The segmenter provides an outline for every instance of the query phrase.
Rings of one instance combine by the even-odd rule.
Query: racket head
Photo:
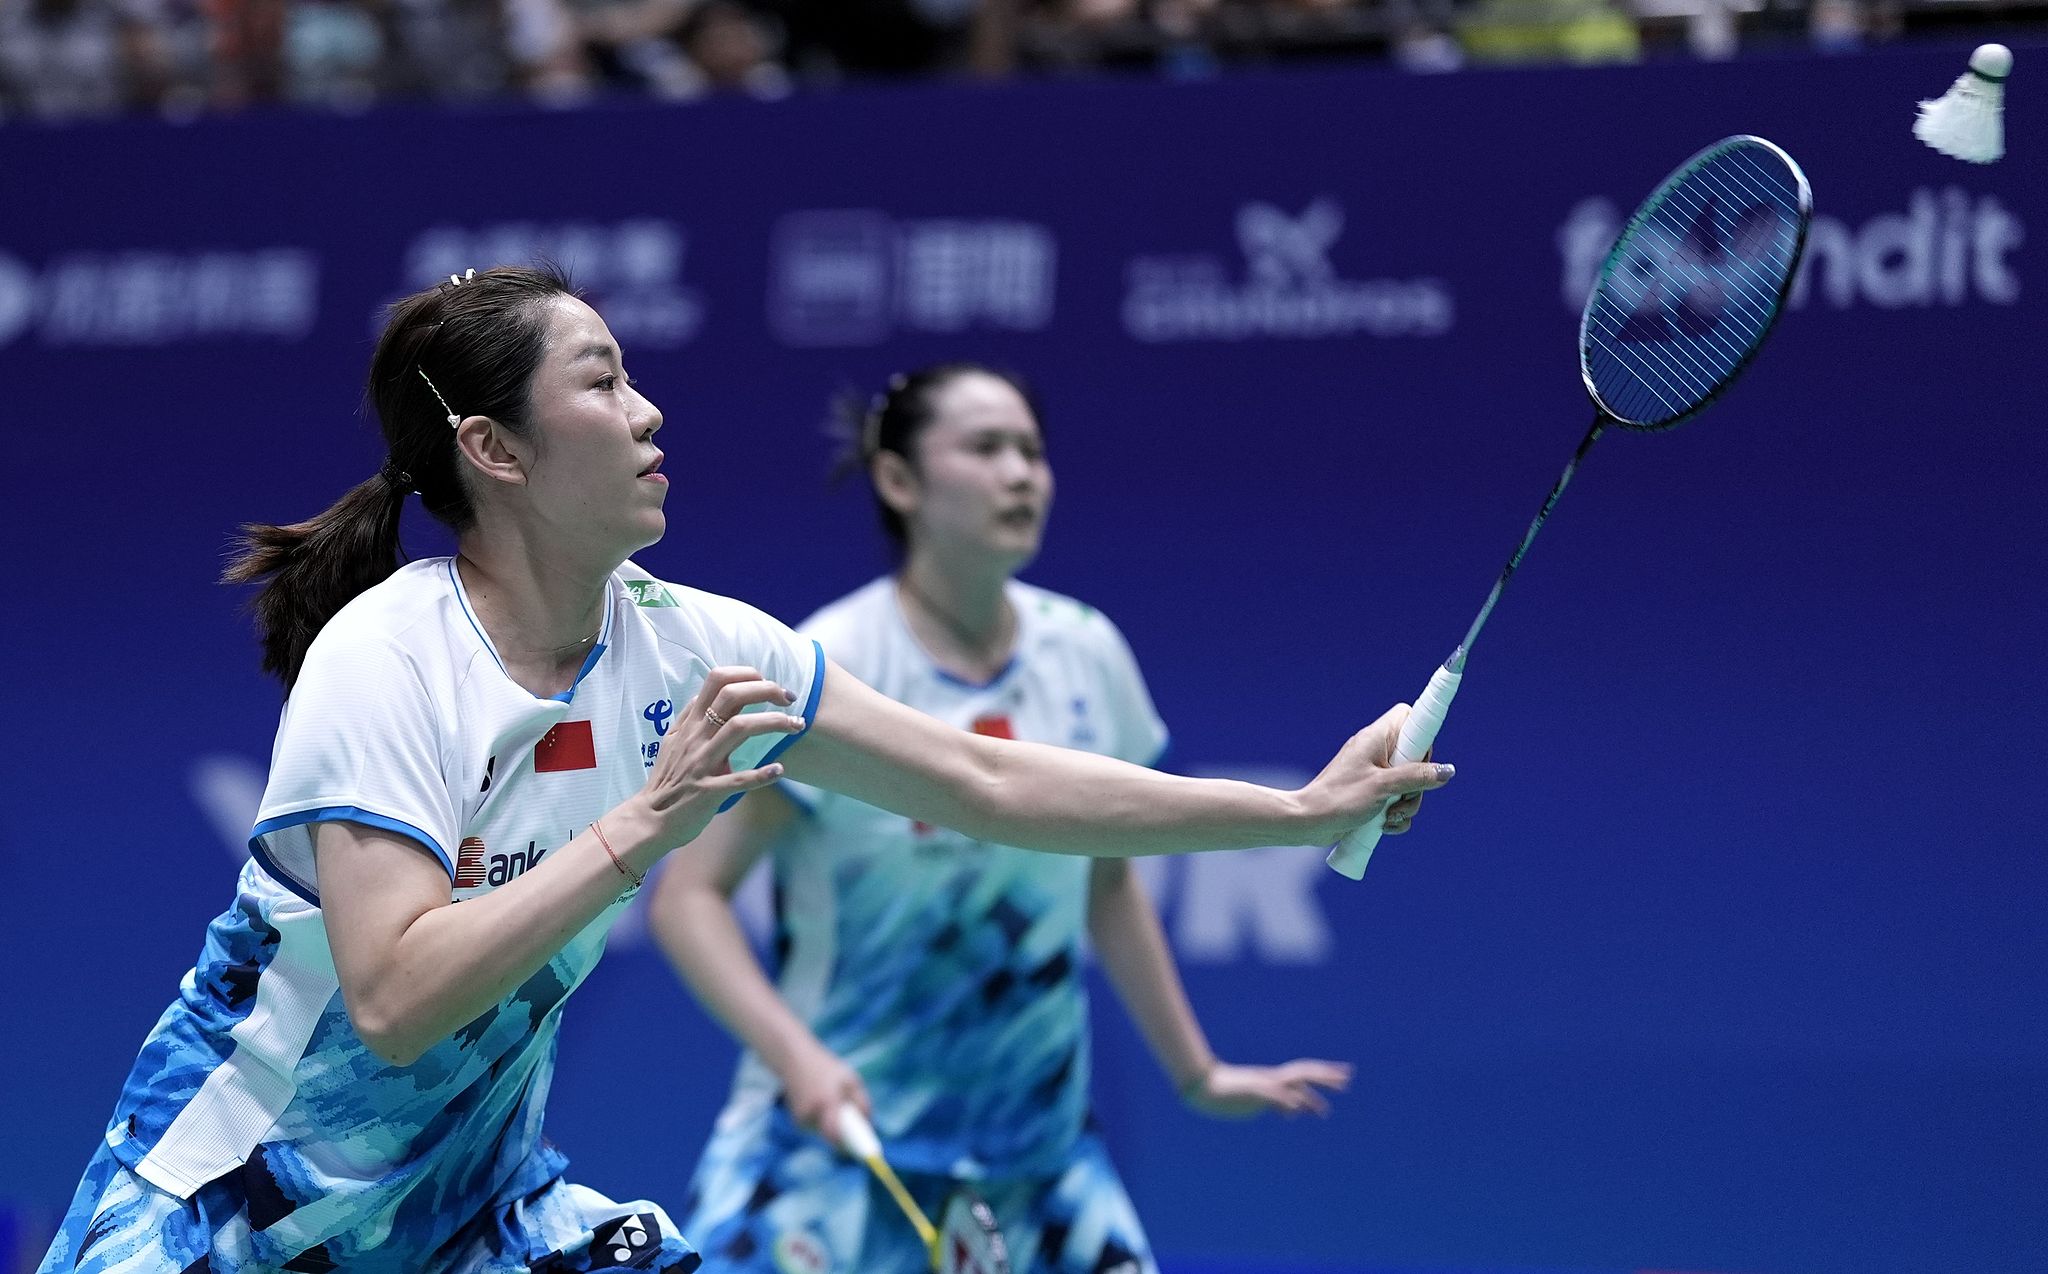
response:
[[[941,1274],[1011,1274],[1010,1258],[994,1214],[985,1201],[971,1189],[963,1185],[954,1187],[942,1207],[938,1225],[938,1248],[933,1266]]]
[[[1669,176],[1635,212],[1606,258],[1583,312],[1580,330],[1580,369],[1588,393],[1603,415],[1626,428],[1648,432],[1668,428],[1694,416],[1728,386],[1749,363],[1779,318],[1803,252],[1812,210],[1811,188],[1798,164],[1778,146],[1757,136],[1736,135],[1706,147]]]

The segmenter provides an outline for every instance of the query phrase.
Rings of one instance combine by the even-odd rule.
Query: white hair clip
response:
[[[463,275],[459,276],[451,273],[449,277],[449,282],[453,285],[459,285],[474,278],[476,272],[473,267],[467,270]]]
[[[416,369],[429,386],[430,390],[448,413],[445,418],[451,428],[459,427],[461,417],[454,412],[452,408],[422,368]]]

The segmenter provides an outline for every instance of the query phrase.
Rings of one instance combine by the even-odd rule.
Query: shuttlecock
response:
[[[1916,137],[1942,154],[1974,163],[1992,163],[2004,154],[2002,116],[2004,89],[2014,59],[2009,49],[1999,44],[1983,44],[1973,52],[1967,69],[1938,100],[1921,101],[1913,130]]]

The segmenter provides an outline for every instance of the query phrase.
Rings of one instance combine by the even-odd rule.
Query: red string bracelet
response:
[[[589,825],[619,872],[630,880],[634,888],[639,888],[644,882],[644,876],[631,870],[621,859],[613,849],[598,822],[594,821]]]

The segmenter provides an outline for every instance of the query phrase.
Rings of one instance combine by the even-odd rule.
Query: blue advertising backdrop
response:
[[[0,399],[10,745],[0,815],[7,968],[0,1231],[35,1241],[67,1198],[129,1062],[228,894],[279,708],[235,596],[213,584],[236,522],[304,517],[377,466],[381,451],[355,406],[380,304],[448,272],[548,252],[581,274],[668,420],[670,536],[641,559],[656,572],[798,618],[886,565],[862,492],[825,486],[827,400],[925,360],[966,356],[1017,367],[1040,387],[1061,494],[1035,581],[1101,604],[1125,628],[1175,734],[1174,768],[1298,780],[1445,655],[1587,420],[1572,356],[1577,307],[1621,216],[1679,160],[1726,133],[1765,134],[1806,165],[1820,209],[1796,302],[1754,370],[1704,419],[1666,437],[1613,436],[1595,452],[1480,648],[1440,750],[1461,776],[1354,886],[1294,848],[1148,865],[1203,1021],[1229,1058],[1348,1057],[1360,1073],[1330,1122],[1209,1124],[1181,1110],[1108,997],[1100,995],[1099,1113],[1170,1268],[1634,1267],[1870,1273],[2048,1268],[2048,942],[2044,936],[2043,419],[2044,114],[2023,73],[2048,47],[2020,46],[2008,162],[1965,167],[1912,142],[1911,109],[1960,70],[1957,50],[1428,78],[1334,68],[1183,83],[1121,81],[864,89],[782,102],[418,113],[0,130]],[[551,1127],[592,1185],[676,1201],[729,1074],[733,1048],[672,980],[633,919],[568,1015]]]

